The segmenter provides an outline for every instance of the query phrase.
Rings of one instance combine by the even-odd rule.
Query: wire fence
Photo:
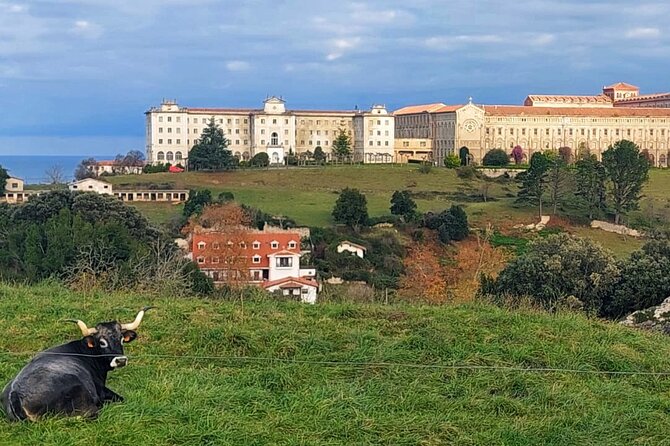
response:
[[[477,371],[534,373],[559,373],[622,376],[631,376],[635,375],[644,376],[663,377],[670,376],[670,372],[597,370],[566,368],[540,367],[530,367],[495,365],[445,364],[428,364],[401,362],[330,361],[326,360],[305,360],[285,358],[241,356],[205,355],[144,354],[137,355],[124,355],[131,359],[163,359],[178,360],[232,362],[249,363],[260,363],[268,365],[280,363],[286,364],[309,365],[328,367],[367,368],[399,368],[454,371],[462,370]],[[38,355],[70,356],[75,357],[100,358],[104,357],[109,358],[120,356],[112,354],[91,355],[78,353],[44,352],[13,352],[5,351],[0,352],[0,356],[32,357]]]

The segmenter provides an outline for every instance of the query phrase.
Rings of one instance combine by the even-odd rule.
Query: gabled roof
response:
[[[407,106],[397,110],[392,114],[397,115],[403,115],[425,113],[429,113],[434,112],[438,109],[446,105],[443,103],[431,103],[433,104],[428,104]]]
[[[95,178],[83,178],[85,179],[74,181],[71,184],[75,185],[80,184],[87,182],[95,182],[104,184],[109,185],[111,185],[111,183]]]
[[[318,283],[314,280],[302,277],[288,277],[284,278],[271,281],[267,281],[263,282],[262,287],[267,289],[274,286],[278,286],[281,288],[289,287],[297,285],[302,286],[308,286],[318,288]]]
[[[604,86],[604,90],[611,90],[609,89],[618,90],[639,91],[639,87],[623,82],[619,82],[605,87]]]
[[[365,251],[367,251],[367,249],[366,247],[347,240],[344,240],[340,242],[339,245],[340,246],[344,244],[348,244],[354,247],[359,248]]]

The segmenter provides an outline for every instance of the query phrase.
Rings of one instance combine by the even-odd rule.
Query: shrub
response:
[[[423,174],[427,174],[431,172],[432,168],[432,164],[428,162],[422,162],[418,169],[418,172]]]
[[[454,154],[449,154],[451,155],[447,155],[444,159],[444,166],[447,168],[451,169],[455,169],[461,166],[461,159],[459,156]]]
[[[493,149],[486,153],[483,159],[483,166],[490,166],[503,167],[509,165],[509,156],[504,150],[500,149]]]
[[[477,178],[479,177],[479,173],[475,167],[470,165],[466,166],[462,166],[456,169],[456,171],[458,178],[465,179],[472,179]]]
[[[258,167],[265,167],[269,166],[270,162],[268,154],[264,152],[260,152],[262,153],[258,153],[251,158],[250,162],[249,162],[251,166]]]

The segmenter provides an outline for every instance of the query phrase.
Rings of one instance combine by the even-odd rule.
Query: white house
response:
[[[357,256],[361,258],[364,258],[367,249],[363,246],[346,240],[339,243],[337,247],[337,252],[340,253],[344,252],[348,252]]]
[[[304,277],[288,277],[277,280],[265,282],[262,286],[266,291],[270,292],[281,291],[284,296],[292,296],[297,299],[298,297],[301,302],[313,304],[316,302],[317,294],[319,287],[318,283],[315,280]]]
[[[92,178],[87,178],[71,183],[68,188],[72,191],[90,192],[94,192],[100,194],[106,194],[113,195],[113,187],[110,183],[96,179]]]

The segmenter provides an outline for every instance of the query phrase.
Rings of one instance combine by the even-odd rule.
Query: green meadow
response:
[[[35,423],[12,424],[0,420],[0,444],[5,445],[370,445],[670,445],[670,377],[634,374],[638,372],[670,372],[670,347],[666,338],[571,314],[549,314],[527,310],[510,311],[482,303],[436,307],[400,304],[380,305],[321,303],[313,306],[281,301],[236,302],[146,296],[135,294],[77,294],[51,283],[32,287],[0,285],[0,327],[5,335],[0,340],[0,381],[4,386],[37,351],[79,337],[78,328],[62,319],[81,318],[90,324],[109,319],[131,319],[139,308],[150,303],[159,307],[146,315],[136,342],[126,345],[130,365],[109,375],[108,386],[127,398],[124,403],[106,406],[97,420],[54,418]],[[506,368],[573,369],[584,372],[512,370]],[[606,375],[604,371],[633,372],[629,375]],[[483,366],[505,367],[500,370],[478,369]],[[449,366],[475,367],[455,370]]]

